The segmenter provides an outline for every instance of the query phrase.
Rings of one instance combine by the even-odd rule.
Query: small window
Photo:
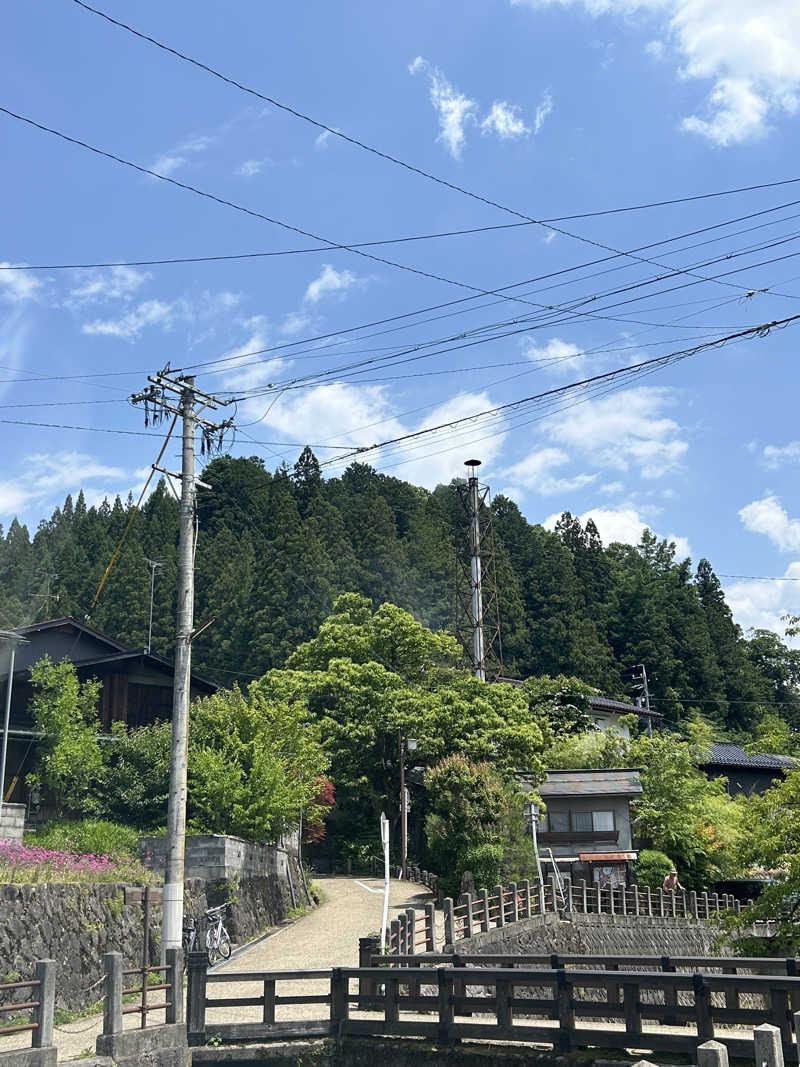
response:
[[[549,828],[550,832],[564,833],[569,832],[569,814],[566,812],[551,812],[548,814]]]
[[[593,829],[596,831],[613,831],[614,827],[614,817],[612,811],[595,811],[593,814]]]
[[[590,831],[593,829],[592,818],[592,812],[573,812],[573,829],[576,831]]]

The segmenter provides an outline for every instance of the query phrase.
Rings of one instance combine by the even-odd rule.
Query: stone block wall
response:
[[[458,941],[453,950],[465,954],[584,954],[590,956],[628,955],[633,956],[715,956],[730,955],[730,950],[717,944],[719,933],[713,923],[644,916],[618,916],[571,913],[571,921],[563,921],[556,915],[537,916]]]
[[[4,803],[0,812],[0,840],[21,840],[23,836],[26,809],[24,804],[18,804]]]
[[[187,835],[185,855],[185,876],[187,880],[200,879],[210,882],[237,878],[264,877],[274,876],[288,880],[289,875],[297,877],[296,841],[291,840],[277,846],[253,844],[237,837],[211,834],[205,835]],[[163,874],[166,854],[166,836],[148,836],[139,839],[139,855],[142,862],[151,869]],[[294,870],[289,870],[290,864],[294,866]]]

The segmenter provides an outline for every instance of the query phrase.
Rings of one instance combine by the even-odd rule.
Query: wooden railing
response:
[[[182,1018],[183,972],[183,954],[181,949],[168,949],[166,953],[166,964],[162,966],[144,966],[132,969],[123,969],[123,954],[116,952],[106,953],[103,958],[104,968],[104,1006],[103,1035],[116,1035],[123,1031],[123,1017],[128,1014],[140,1014],[140,1028],[146,1028],[148,1014],[163,1011],[165,1023],[179,1022]],[[139,978],[138,984],[125,988],[125,980],[135,975]],[[126,1003],[124,998],[138,995],[138,1003]],[[161,994],[160,999],[150,1000],[149,994]],[[163,979],[151,984],[151,976]]]
[[[521,920],[556,912],[677,919],[689,922],[713,920],[724,912],[741,910],[740,902],[731,895],[656,890],[635,886],[612,889],[591,885],[584,880],[574,885],[566,877],[560,889],[552,880],[541,884],[526,880],[506,886],[498,885],[491,890],[481,889],[475,894],[463,893],[455,903],[450,897],[443,900],[444,944],[449,945]],[[387,940],[390,953],[404,955],[420,951],[431,952],[437,948],[436,916],[432,904],[427,904],[422,912],[408,908],[390,923]]]
[[[470,1038],[544,1042],[561,1051],[590,1047],[694,1053],[697,1044],[716,1037],[736,1056],[753,1056],[753,1037],[731,1028],[770,1023],[778,1029],[783,1047],[796,1063],[795,1027],[800,1025],[800,978],[769,974],[738,975],[701,973],[627,972],[557,968],[437,967],[431,970],[399,967],[337,968],[332,970],[208,973],[201,958],[189,960],[188,1033],[190,1044],[204,1044],[209,1036],[222,1043],[326,1035],[357,1035],[422,1037],[444,1043]],[[317,1019],[298,1019],[285,1012],[288,1005],[321,1005]],[[235,1008],[240,1022],[218,1022],[212,1017],[218,1008]],[[208,985],[224,983],[227,996],[208,998]],[[229,995],[236,983],[249,986],[246,996]],[[296,983],[312,983],[314,992],[297,992]],[[284,983],[296,984],[286,995],[279,991]],[[246,1022],[246,1009],[254,1009],[255,1018]]]
[[[0,1005],[0,1015],[25,1013],[30,1016],[28,1022],[14,1022],[0,1027],[0,1035],[31,1032],[31,1047],[35,1049],[50,1048],[53,1044],[53,1030],[55,1003],[56,964],[54,960],[41,960],[35,964],[35,978],[27,981],[14,981],[0,984],[0,1000],[4,1000],[7,994],[16,995],[16,990],[25,989],[31,990],[27,1000],[7,1003]]]

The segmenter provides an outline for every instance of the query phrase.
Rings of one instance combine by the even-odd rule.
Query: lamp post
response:
[[[537,825],[541,814],[541,810],[538,804],[534,801],[526,801],[524,809],[525,815],[530,821],[532,839],[539,884],[543,886],[543,877],[537,839]]]
[[[398,746],[400,770],[400,802],[401,824],[401,877],[404,881],[407,876],[407,818],[408,812],[407,793],[405,783],[405,753],[417,751],[417,740],[412,738],[403,738],[402,731],[398,731]]]
[[[29,643],[14,631],[0,631],[0,641],[8,644],[10,657],[7,680],[2,741],[2,748],[0,752],[0,819],[1,821],[5,795],[5,782],[11,702],[16,649],[18,645]]]

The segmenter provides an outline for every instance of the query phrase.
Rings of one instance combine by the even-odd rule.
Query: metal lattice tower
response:
[[[503,671],[498,591],[488,486],[479,484],[477,469],[482,461],[471,459],[466,461],[468,474],[466,483],[456,487],[465,507],[467,529],[462,550],[457,553],[458,562],[456,592],[458,609],[457,632],[476,678],[492,681],[502,677]]]

